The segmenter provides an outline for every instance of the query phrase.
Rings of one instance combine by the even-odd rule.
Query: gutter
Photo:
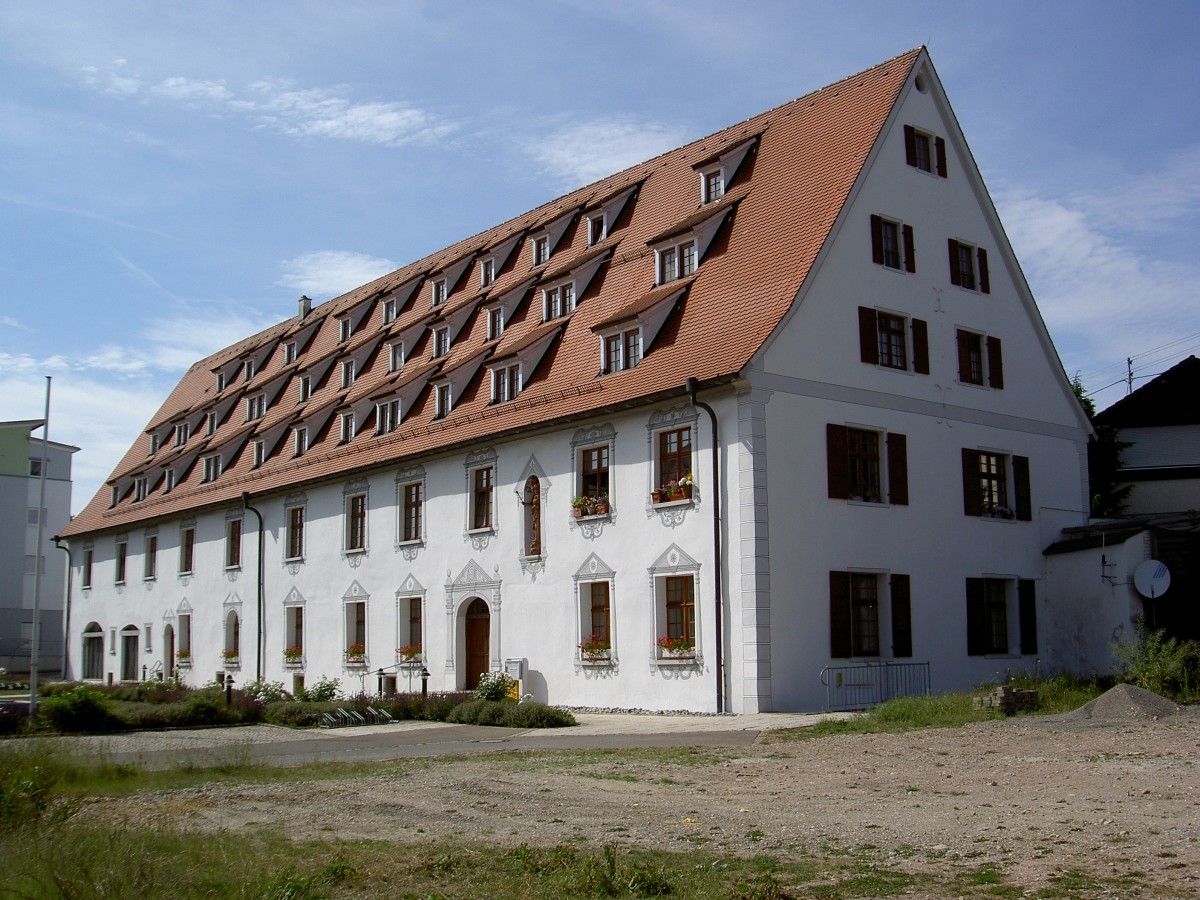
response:
[[[67,554],[68,562],[65,603],[64,608],[63,637],[64,635],[61,678],[66,679],[68,674],[70,639],[70,624],[73,566],[73,557],[69,546],[64,546],[60,537],[56,534],[52,539],[56,547]]]
[[[264,546],[264,527],[262,514],[258,509],[250,505],[250,492],[243,492],[241,496],[243,508],[254,513],[258,520],[257,541],[256,606],[257,632],[256,643],[256,679],[260,683],[263,679],[264,611],[264,575],[263,568]]]
[[[685,382],[685,388],[692,406],[705,410],[709,416],[712,428],[713,526],[714,535],[713,539],[715,564],[714,576],[715,630],[716,658],[716,712],[725,713],[725,678],[723,648],[723,567],[721,533],[720,445],[717,416],[711,406],[697,399],[699,383],[695,377],[688,377]]]

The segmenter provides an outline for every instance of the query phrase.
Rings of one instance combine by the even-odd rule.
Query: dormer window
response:
[[[492,403],[500,403],[513,399],[520,394],[522,388],[521,367],[519,362],[508,366],[492,370]]]
[[[697,256],[695,240],[689,240],[683,243],[657,250],[657,267],[658,283],[662,284],[689,276],[695,272]]]
[[[308,400],[311,395],[311,376],[304,375],[299,378],[298,387],[298,402],[302,403]]]
[[[452,408],[452,393],[450,384],[446,383],[437,385],[435,389],[435,418],[439,419],[444,418],[448,415]]]
[[[256,440],[252,442],[252,464],[253,468],[259,468],[265,461],[265,442],[262,440]]]
[[[189,428],[188,423],[184,422],[175,425],[175,446],[178,447],[185,445],[189,437]]]
[[[450,348],[449,328],[444,326],[433,330],[433,358],[436,359],[447,355]]]
[[[390,298],[382,302],[381,309],[381,319],[384,326],[396,320],[398,311],[396,298]]]
[[[339,342],[345,342],[349,340],[352,335],[353,329],[353,324],[350,318],[339,319]]]
[[[261,394],[248,398],[246,402],[246,421],[253,421],[262,418],[265,414],[267,407],[266,398],[265,394]],[[212,420],[210,416],[210,424]]]
[[[205,415],[206,427],[206,436],[210,436],[215,432],[217,425],[217,416],[215,412],[210,412]]]
[[[642,340],[640,327],[604,337],[604,372],[610,373],[633,368],[639,363],[642,357]]]
[[[253,359],[247,359],[244,364],[244,379],[247,383],[252,380],[255,374],[255,368]]]
[[[397,429],[400,419],[400,402],[398,398],[383,402],[376,405],[376,434],[379,435],[391,433]]]
[[[220,476],[222,467],[220,455],[212,455],[204,458],[203,465],[203,482],[210,482],[214,481]]]
[[[607,236],[607,216],[603,211],[593,215],[588,218],[588,246],[594,246],[602,242]]]
[[[403,366],[405,359],[405,350],[404,343],[401,341],[389,345],[389,372],[397,372]]]
[[[492,308],[487,311],[487,318],[488,326],[487,337],[488,341],[498,339],[503,333],[505,324],[504,319],[504,310],[502,306],[498,306]]]
[[[575,287],[573,282],[569,282],[543,290],[543,319],[547,321],[569,314],[574,309],[575,301]]]
[[[721,168],[717,167],[701,173],[702,185],[702,202],[706,204],[714,202],[722,198],[725,192],[724,174]]]
[[[431,289],[432,293],[432,306],[436,308],[442,305],[445,301],[447,297],[447,286],[446,279],[442,278],[433,281]]]
[[[292,341],[284,344],[283,347],[283,358],[284,366],[293,363],[297,357],[297,342]]]
[[[534,238],[532,242],[533,266],[536,267],[543,265],[549,260],[550,254],[550,241],[548,235],[541,235]]]
[[[355,432],[354,423],[354,413],[353,410],[341,413],[340,418],[340,427],[339,444],[348,444],[353,437]]]
[[[174,488],[176,481],[175,470],[169,468],[164,471],[164,494],[170,491]]]
[[[308,429],[304,426],[293,428],[294,454],[295,457],[300,457],[308,450]]]
[[[159,446],[159,438],[157,434],[152,433],[150,436],[150,449],[149,454],[152,456],[157,453]]]
[[[223,371],[216,372],[216,392],[220,392],[225,389],[226,382],[226,378]]]
[[[139,502],[145,499],[148,494],[148,479],[145,477],[138,477],[134,483],[134,502]]]
[[[490,257],[480,261],[480,283],[482,287],[486,287],[493,283],[495,276],[495,260]]]
[[[342,361],[341,372],[341,388],[346,389],[353,385],[355,378],[355,364],[353,359]]]

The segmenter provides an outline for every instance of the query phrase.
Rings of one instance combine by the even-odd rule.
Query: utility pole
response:
[[[40,651],[40,596],[45,520],[45,503],[47,468],[47,449],[49,425],[51,377],[46,375],[45,413],[42,427],[43,431],[41,456],[37,538],[34,569],[34,588],[30,680],[29,717],[35,717],[37,710],[37,695],[38,667]]]
[[[1133,392],[1133,376],[1132,359],[1131,357],[1127,357],[1127,395]]]

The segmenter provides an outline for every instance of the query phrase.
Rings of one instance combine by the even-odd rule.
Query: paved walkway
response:
[[[831,718],[845,718],[848,714],[804,714],[765,713],[735,716],[636,715],[630,714],[576,714],[577,727],[532,730],[423,722],[405,722],[334,729],[296,730],[269,725],[142,732],[104,736],[42,738],[77,755],[113,762],[135,762],[153,769],[185,764],[202,767],[251,762],[285,766],[319,762],[376,760],[531,750],[604,749],[675,746],[748,746],[767,730],[809,726]]]

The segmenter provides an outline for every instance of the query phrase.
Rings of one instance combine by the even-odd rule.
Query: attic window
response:
[[[602,211],[593,215],[588,218],[588,246],[594,246],[602,242],[607,236],[607,217],[605,212]]]
[[[496,306],[487,310],[487,321],[488,325],[487,338],[489,341],[497,339],[503,334],[505,325],[504,310],[502,306]]]
[[[450,345],[449,331],[448,327],[435,328],[433,334],[433,352],[432,357],[435,359],[445,356],[449,353]]]
[[[405,360],[405,346],[403,341],[399,341],[389,345],[389,371],[392,372],[398,371],[403,365]]]
[[[308,449],[308,431],[306,427],[298,427],[293,430],[294,442],[294,457],[302,456]]]
[[[206,413],[206,435],[210,436],[215,432],[217,425],[217,415],[215,412]]]
[[[175,430],[175,447],[184,446],[189,438],[189,428],[188,423],[184,422],[176,425]]]
[[[267,406],[265,394],[259,394],[247,399],[246,414],[246,421],[252,421],[263,418],[265,414]]]
[[[204,458],[203,465],[203,482],[210,482],[214,481],[220,476],[222,467],[221,455],[213,455]]]
[[[283,361],[284,365],[292,364],[297,357],[297,343],[294,341],[288,342],[283,345]]]
[[[548,321],[569,314],[575,308],[575,287],[574,282],[568,282],[543,290],[543,320]]]
[[[354,413],[353,410],[341,413],[340,418],[340,430],[339,443],[344,444],[349,443],[353,437],[355,430]]]
[[[393,297],[384,301],[381,306],[381,321],[383,325],[391,324],[397,317],[398,307],[397,300]]]
[[[302,403],[308,400],[311,395],[311,376],[304,375],[299,378],[298,389],[298,402]]]
[[[604,357],[603,372],[607,374],[633,368],[639,363],[642,357],[642,335],[640,326],[625,331],[605,336],[603,340],[603,351]]]
[[[342,361],[341,374],[341,386],[343,389],[351,387],[355,380],[355,364],[353,359]]]
[[[219,394],[225,387],[226,379],[223,371],[218,371],[216,374],[216,390]]]
[[[254,376],[255,372],[254,361],[251,359],[246,359],[244,366],[244,378],[248,383]]]
[[[435,418],[439,419],[444,418],[448,415],[452,408],[452,398],[451,385],[447,383],[437,385],[435,389]]]
[[[380,435],[390,433],[396,430],[400,421],[400,399],[392,399],[388,401],[381,402],[376,405],[376,434]]]
[[[695,272],[697,257],[695,239],[690,239],[682,243],[656,250],[657,262],[657,283],[661,284],[687,277]]]
[[[519,362],[511,365],[496,368],[492,370],[492,403],[500,403],[516,398],[520,393],[522,388],[521,367]]]
[[[906,163],[917,169],[943,178],[947,177],[946,149],[944,139],[919,130],[910,125],[904,125],[904,132]]]
[[[145,499],[148,494],[148,479],[145,477],[138,477],[134,483],[134,502],[139,502]]]
[[[253,455],[252,465],[255,469],[259,467],[265,462],[265,442],[261,439],[253,441],[252,445]]]
[[[352,335],[353,331],[353,324],[350,318],[339,319],[339,342],[347,342]]]
[[[480,283],[482,287],[490,286],[495,278],[495,260],[490,257],[481,261],[480,266]]]
[[[442,278],[432,282],[431,290],[432,294],[432,306],[436,308],[440,306],[445,302],[447,295],[447,286],[446,279]]]
[[[714,202],[722,198],[725,192],[724,176],[722,168],[718,167],[701,173],[702,183],[702,202],[706,204]]]
[[[543,265],[549,260],[550,254],[550,243],[548,235],[541,235],[534,238],[532,242],[533,266],[536,267]]]

